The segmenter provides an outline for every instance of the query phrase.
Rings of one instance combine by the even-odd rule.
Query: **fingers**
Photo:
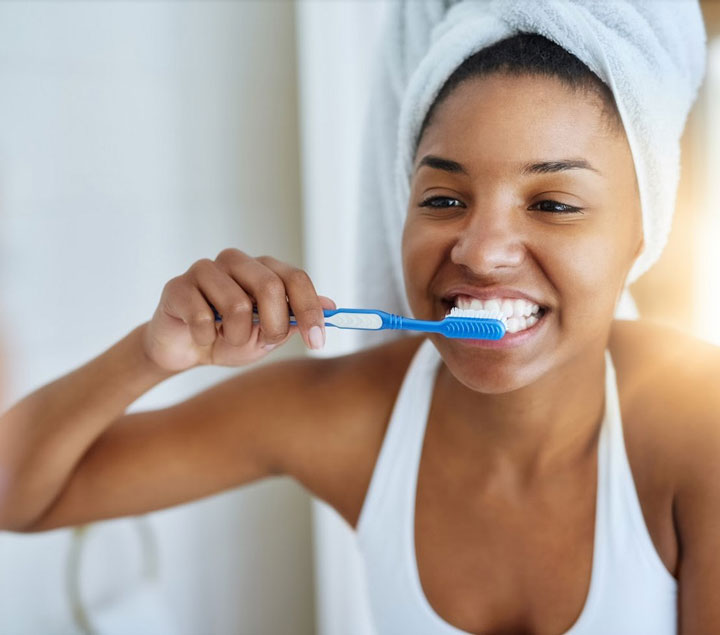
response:
[[[249,341],[252,332],[253,306],[252,300],[238,284],[212,261],[208,259],[203,259],[193,264],[188,273],[190,278],[195,284],[204,298],[215,307],[222,317],[221,333],[228,343],[234,346],[243,346]],[[215,321],[213,316],[213,326]]]
[[[181,320],[188,325],[193,340],[197,346],[206,347],[213,344],[217,336],[215,325],[214,315],[207,302],[198,288],[194,285],[184,276],[180,276],[171,280],[166,284],[163,295],[163,302],[165,310],[171,316]]]
[[[263,264],[276,273],[283,281],[288,300],[302,337],[309,348],[316,349],[322,348],[325,343],[325,330],[323,310],[323,305],[308,274],[304,271],[270,257],[265,256],[257,259]]]
[[[278,345],[287,337],[289,330],[289,311],[284,283],[278,275],[256,259],[236,250],[224,250],[216,260],[219,266],[239,285],[253,298],[257,307],[260,324],[260,343],[266,345]],[[237,254],[227,254],[231,251]]]
[[[321,349],[325,342],[325,331],[323,309],[335,309],[335,304],[330,298],[318,296],[308,275],[302,270],[267,256],[254,258],[236,249],[225,249],[215,260],[203,259],[194,263],[186,273],[166,284],[166,304],[170,315],[178,318],[189,325],[193,341],[199,346],[209,346],[215,341],[219,333],[228,344],[238,347],[246,345],[272,347],[282,344],[297,329],[309,348]],[[253,324],[253,305],[257,305],[259,327]],[[216,324],[213,306],[222,317],[221,325]],[[297,326],[291,327],[289,317],[290,309],[294,315]]]
[[[215,262],[230,275],[254,300],[257,305],[261,331],[260,340],[263,344],[270,345],[282,343],[292,331],[289,322],[289,310],[292,310],[302,337],[309,348],[322,348],[325,341],[325,334],[323,309],[335,304],[328,298],[320,299],[308,275],[302,270],[268,256],[253,258],[236,249],[227,249],[220,253]]]

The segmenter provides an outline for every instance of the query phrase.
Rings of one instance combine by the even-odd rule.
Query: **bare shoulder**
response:
[[[284,425],[276,429],[272,446],[277,449],[277,471],[292,476],[313,494],[335,508],[350,524],[354,524],[362,503],[400,385],[413,355],[423,338],[403,338],[403,339],[352,354],[333,358],[293,360],[272,371],[275,380],[286,387],[286,394],[295,396],[285,402],[285,408],[305,412],[294,425]],[[289,411],[287,416],[280,416],[276,420],[286,422],[292,419]],[[260,386],[268,386],[268,382],[259,382]]]
[[[647,443],[662,442],[673,456],[683,463],[693,458],[686,455],[716,436],[720,430],[720,347],[709,343],[675,329],[644,320],[632,321],[615,321],[609,345],[616,371],[623,413],[628,413],[630,421],[639,423]]]
[[[672,485],[671,514],[677,540],[680,632],[709,633],[720,632],[720,608],[714,595],[720,582],[720,561],[717,557],[720,547],[720,348],[675,330],[642,322],[617,322],[611,340],[611,352],[617,360],[618,383],[639,430],[633,442],[643,460],[645,476],[651,476],[656,481],[666,479]]]
[[[645,320],[631,321],[614,321],[609,344],[620,390],[628,406],[652,410],[658,420],[678,423],[689,420],[696,422],[698,426],[709,425],[711,421],[718,421],[720,402],[720,392],[718,382],[720,378],[720,347],[673,328]]]
[[[635,453],[649,464],[647,472],[657,480],[666,478],[673,491],[673,509],[681,540],[683,520],[689,516],[686,502],[714,489],[720,498],[720,364],[720,347],[716,346],[675,329],[645,321],[616,321],[610,340],[610,348],[617,374],[623,417],[628,423],[625,428],[628,452],[634,447]],[[720,510],[716,521],[720,530]]]

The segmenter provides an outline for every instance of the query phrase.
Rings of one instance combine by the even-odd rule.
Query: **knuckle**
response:
[[[268,275],[262,282],[262,287],[265,293],[273,297],[274,298],[282,296],[283,299],[286,294],[285,285],[279,277],[275,275]]]
[[[221,250],[216,257],[215,261],[225,263],[244,258],[246,254],[240,250],[235,248],[226,248]]]
[[[164,294],[173,296],[182,292],[187,288],[187,282],[183,276],[178,276],[171,279],[165,284],[164,290]]]
[[[190,324],[197,327],[201,327],[201,328],[214,323],[214,317],[210,311],[197,311],[190,316],[189,321]]]
[[[322,321],[324,316],[322,312],[322,308],[318,305],[316,306],[306,307],[295,312],[295,315],[298,320],[302,322],[315,322]]]
[[[277,343],[285,338],[287,334],[287,329],[284,330],[280,328],[271,327],[271,328],[263,330],[263,336],[264,340],[270,343]]]
[[[231,315],[237,315],[241,316],[252,312],[252,302],[248,299],[240,299],[229,303],[225,309],[225,313]]]
[[[189,271],[196,274],[201,272],[210,270],[215,268],[215,264],[211,259],[203,258],[193,263],[190,268]]]
[[[302,286],[306,286],[312,284],[309,276],[305,270],[297,268],[293,268],[288,274],[287,278],[289,283],[293,285]]]

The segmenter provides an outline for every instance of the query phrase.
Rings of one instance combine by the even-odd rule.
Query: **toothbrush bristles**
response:
[[[461,309],[457,307],[453,307],[450,312],[446,316],[446,318],[464,318],[487,319],[493,319],[502,321],[505,325],[507,323],[507,319],[502,312],[498,311],[475,310],[471,309]]]

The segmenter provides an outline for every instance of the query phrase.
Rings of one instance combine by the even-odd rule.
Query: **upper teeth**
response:
[[[463,310],[470,309],[474,310],[497,311],[501,312],[508,319],[513,317],[518,318],[522,317],[526,318],[540,311],[540,305],[534,303],[524,299],[494,298],[486,300],[482,300],[466,296],[458,296],[455,300],[455,306]]]

